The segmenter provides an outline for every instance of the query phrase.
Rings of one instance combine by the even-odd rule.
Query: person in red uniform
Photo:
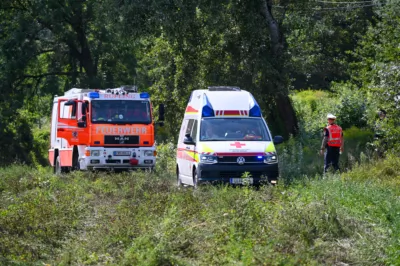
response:
[[[340,170],[339,165],[339,160],[340,154],[344,148],[344,141],[342,128],[335,123],[337,117],[331,114],[328,114],[327,117],[328,121],[328,125],[324,129],[323,139],[320,152],[321,155],[325,155],[324,158],[324,173],[326,173],[329,167],[332,165],[335,171]]]

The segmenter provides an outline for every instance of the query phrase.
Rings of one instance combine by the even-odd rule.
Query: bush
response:
[[[338,118],[338,124],[340,124],[343,129],[347,129],[353,126],[360,128],[366,127],[367,123],[367,101],[365,96],[363,92],[357,89],[354,84],[348,83],[333,83],[332,89],[336,94],[339,100],[338,105],[334,109],[335,114]]]
[[[374,265],[395,264],[398,259],[400,218],[398,167],[399,161],[397,157],[389,157],[386,161],[368,166],[360,166],[340,178],[330,174],[321,179],[306,178],[289,186],[267,186],[256,189],[250,187],[236,188],[225,186],[204,186],[194,191],[190,189],[177,189],[171,182],[174,178],[174,169],[170,172],[147,173],[140,171],[119,174],[76,172],[59,177],[52,174],[50,168],[35,169],[27,166],[14,165],[0,170],[0,183],[2,199],[0,203],[0,264],[11,265],[42,265],[46,264],[69,265],[217,265],[261,265],[268,261],[272,265],[322,265],[353,264]],[[293,151],[305,150],[292,139]]]
[[[167,142],[169,143],[159,144],[157,146],[157,161],[155,169],[158,172],[163,173],[161,172],[167,173],[167,172],[171,173],[175,173],[176,163],[176,145],[171,142]]]

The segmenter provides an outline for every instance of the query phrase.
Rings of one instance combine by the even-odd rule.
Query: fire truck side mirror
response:
[[[78,121],[77,124],[78,127],[81,128],[85,128],[86,126],[86,122],[84,121]]]
[[[165,117],[164,105],[165,104],[160,104],[159,107],[159,119],[160,123],[162,120],[163,122]]]
[[[86,121],[87,107],[87,103],[83,102],[81,106],[82,120],[85,121]]]

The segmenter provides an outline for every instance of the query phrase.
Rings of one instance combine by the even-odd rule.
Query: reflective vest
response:
[[[326,127],[326,128],[328,131],[329,135],[327,144],[331,147],[341,147],[342,141],[342,128],[339,126],[335,124],[334,124]]]

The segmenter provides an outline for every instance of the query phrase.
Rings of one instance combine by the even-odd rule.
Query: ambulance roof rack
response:
[[[242,90],[238,87],[230,86],[209,86],[208,89],[210,91],[240,91]]]

